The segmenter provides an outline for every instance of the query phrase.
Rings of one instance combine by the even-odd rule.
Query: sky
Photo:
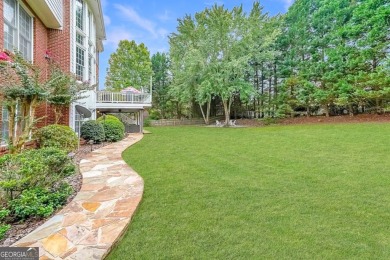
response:
[[[103,10],[106,33],[106,39],[104,42],[104,50],[100,55],[99,82],[99,89],[104,89],[104,86],[109,57],[116,49],[120,40],[134,40],[137,44],[144,43],[152,55],[158,52],[169,52],[168,36],[172,33],[176,32],[177,23],[177,19],[183,18],[187,14],[193,15],[215,4],[222,5],[231,10],[235,6],[242,4],[246,12],[249,13],[254,1],[248,0],[236,1],[232,0],[134,0],[130,1],[126,0],[101,0]],[[281,13],[285,13],[295,0],[261,0],[260,3],[264,8],[263,10],[272,16]]]

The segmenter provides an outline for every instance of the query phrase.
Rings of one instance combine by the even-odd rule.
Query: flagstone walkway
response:
[[[114,244],[120,237],[126,229],[142,197],[143,191],[143,179],[122,160],[121,155],[125,149],[142,139],[142,134],[132,134],[123,140],[101,148],[87,155],[80,163],[80,170],[83,176],[83,186],[73,201],[57,214],[31,233],[17,242],[12,246],[39,247],[40,259],[102,259],[107,255]]]

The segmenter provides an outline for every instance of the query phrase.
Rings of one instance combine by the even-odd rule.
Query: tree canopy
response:
[[[328,116],[348,113],[352,115],[369,111],[379,113],[390,110],[390,17],[390,8],[387,0],[296,0],[285,15],[270,16],[263,12],[259,2],[254,2],[252,9],[249,13],[245,13],[240,5],[228,11],[223,5],[215,5],[192,16],[188,15],[178,20],[177,32],[170,34],[169,72],[172,77],[165,100],[160,102],[159,107],[165,102],[172,102],[185,109],[186,116],[202,115],[208,124],[210,115],[220,115],[220,111],[224,111],[226,124],[231,116],[246,116],[245,112],[252,112],[253,117],[281,117],[303,112],[310,116],[324,114]]]
[[[148,85],[153,72],[152,69],[152,64],[150,58],[150,54],[146,46],[142,43],[138,45],[135,41],[121,40],[115,53],[112,53],[109,60],[109,66],[107,70],[106,81],[105,86],[110,90],[120,90],[130,86],[137,88],[144,87]]]
[[[247,78],[250,68],[250,62],[254,59],[264,59],[271,54],[267,48],[275,41],[277,34],[269,31],[263,30],[270,21],[269,17],[263,14],[259,4],[255,3],[249,16],[244,13],[242,6],[236,7],[230,11],[221,6],[215,5],[196,14],[195,17],[187,16],[180,20],[177,28],[178,32],[171,35],[170,40],[171,68],[173,76],[172,93],[180,102],[189,102],[196,101],[207,124],[209,120],[210,106],[212,99],[218,97],[222,102],[225,115],[225,123],[229,124],[230,109],[235,98],[248,99],[253,93],[252,83]],[[262,30],[263,36],[262,42],[257,44],[259,34],[253,34],[257,29]],[[202,108],[206,103],[206,111]]]

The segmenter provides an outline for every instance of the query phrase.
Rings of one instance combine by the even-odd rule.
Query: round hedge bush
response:
[[[115,142],[123,139],[125,131],[125,127],[123,123],[121,121],[117,120],[109,120],[105,119],[107,120],[101,121],[102,126],[103,124],[105,135],[105,140],[107,141],[111,141]]]
[[[111,115],[104,115],[100,117],[96,120],[99,122],[102,122],[108,120],[119,121],[120,123],[120,119],[115,116]]]
[[[90,120],[83,123],[80,130],[80,134],[82,138],[88,141],[92,140],[96,143],[99,143],[105,140],[105,134],[103,126],[101,123],[95,120]]]
[[[75,132],[68,126],[53,124],[54,125],[49,125],[42,128],[37,131],[34,136],[37,141],[38,145],[42,148],[47,147],[53,147],[57,148],[62,149],[67,152],[75,151],[78,146],[78,138]]]

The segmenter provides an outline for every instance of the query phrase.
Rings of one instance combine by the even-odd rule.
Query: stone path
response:
[[[114,244],[120,237],[126,229],[142,197],[143,191],[143,179],[122,160],[121,155],[126,148],[142,139],[142,134],[133,134],[125,139],[94,151],[85,157],[80,163],[80,169],[83,176],[83,184],[80,191],[71,203],[33,232],[17,242],[12,246],[39,247],[40,259],[78,259],[82,260],[93,259],[102,259],[107,255]]]

